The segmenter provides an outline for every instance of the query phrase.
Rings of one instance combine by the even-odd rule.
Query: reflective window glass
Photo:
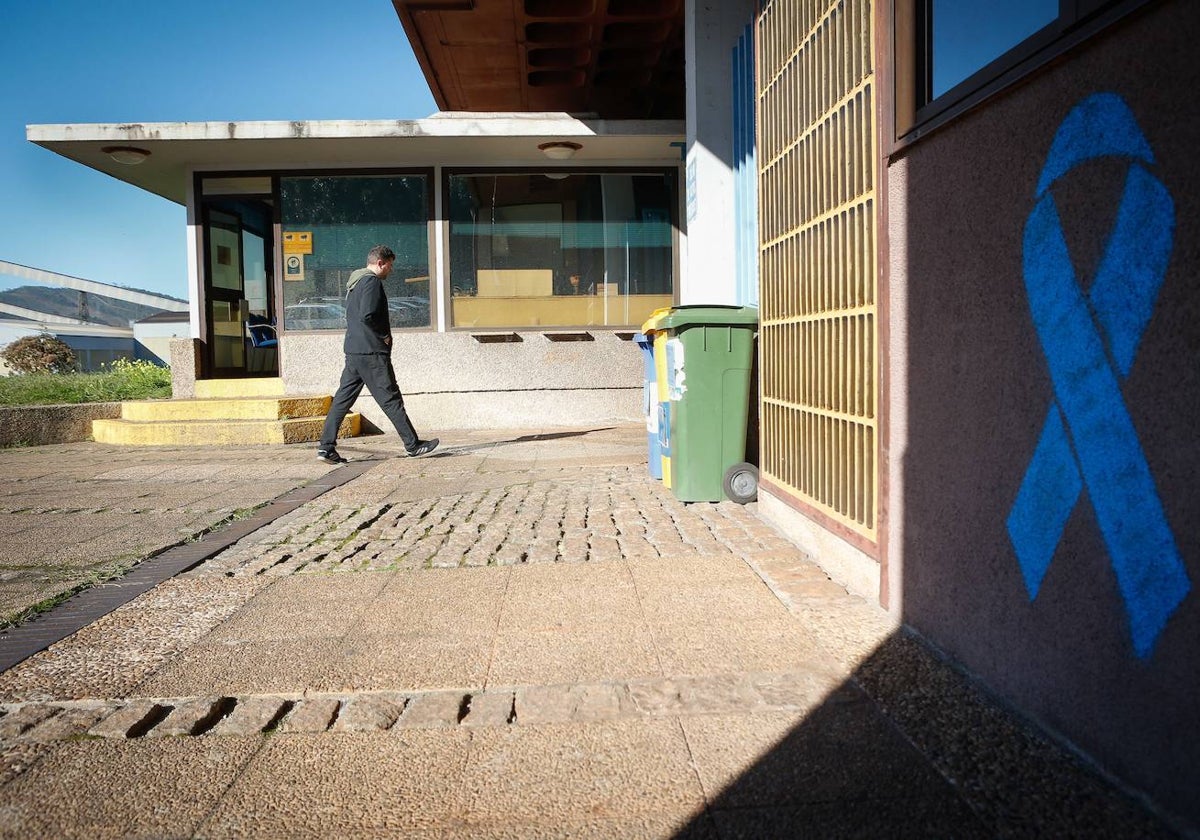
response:
[[[940,96],[1057,19],[1059,12],[1059,0],[932,0],[932,98]]]
[[[210,264],[211,282],[214,287],[223,289],[238,290],[242,289],[242,270],[241,241],[239,237],[240,220],[235,216],[215,210],[210,213],[209,237],[210,247]]]
[[[367,252],[377,244],[387,245],[397,254],[393,270],[385,283],[393,328],[428,327],[431,323],[428,229],[429,208],[427,178],[420,175],[364,176],[305,176],[280,178],[283,272],[284,329],[301,330],[344,330],[346,287],[351,272],[366,266]]]
[[[460,327],[555,327],[640,325],[653,310],[673,303],[675,260],[673,214],[677,193],[674,173],[571,173],[456,174],[449,178],[449,249],[452,325]]]

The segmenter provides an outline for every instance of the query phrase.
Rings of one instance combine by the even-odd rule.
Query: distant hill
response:
[[[72,318],[102,325],[128,327],[130,322],[165,310],[153,307],[117,300],[93,293],[61,288],[36,286],[24,286],[0,292],[0,302],[51,315]]]

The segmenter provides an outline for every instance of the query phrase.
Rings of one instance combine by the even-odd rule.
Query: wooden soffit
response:
[[[685,113],[684,40],[683,0],[392,0],[439,107],[447,111],[560,112],[595,115],[603,119],[684,119]]]

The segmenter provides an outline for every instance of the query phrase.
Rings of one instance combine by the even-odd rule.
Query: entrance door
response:
[[[274,321],[272,270],[273,266],[272,215],[269,202],[258,199],[220,199],[204,203],[206,332],[206,369],[211,378],[278,375],[278,352]]]

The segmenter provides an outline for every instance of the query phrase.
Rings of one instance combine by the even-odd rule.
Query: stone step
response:
[[[154,422],[200,420],[278,420],[302,418],[323,417],[327,414],[331,401],[330,395],[318,396],[260,397],[177,400],[154,400],[126,402],[122,404],[121,419],[140,422]]]
[[[320,416],[292,419],[250,419],[176,420],[147,422],[122,419],[94,420],[92,426],[94,440],[99,443],[142,446],[211,446],[283,444],[318,441],[326,418]],[[339,429],[338,438],[357,437],[361,429],[361,415],[353,412],[346,416]]]
[[[253,378],[196,380],[195,385],[194,396],[198,399],[244,398],[251,397],[281,397],[285,394],[283,378]]]

